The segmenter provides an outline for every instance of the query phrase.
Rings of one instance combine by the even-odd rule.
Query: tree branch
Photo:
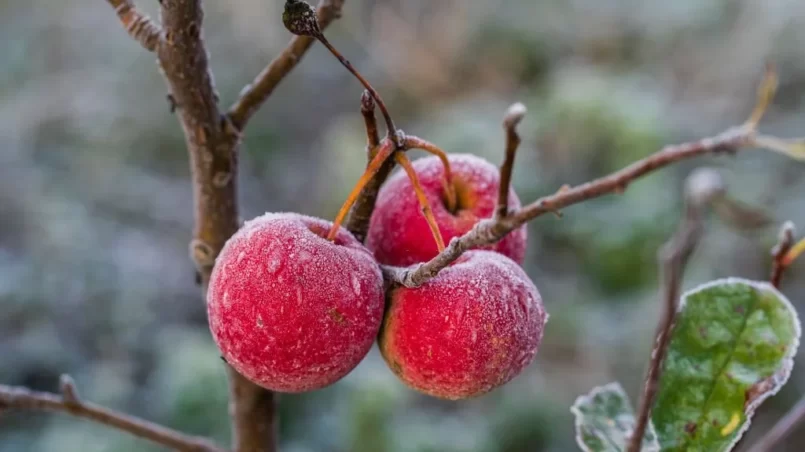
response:
[[[409,287],[416,287],[435,276],[469,249],[495,243],[530,220],[549,212],[560,216],[560,210],[574,204],[613,193],[623,193],[631,182],[654,171],[679,161],[708,154],[736,152],[740,149],[752,146],[783,153],[793,158],[805,159],[805,142],[783,140],[758,134],[757,127],[774,96],[777,86],[777,77],[771,66],[767,66],[764,77],[759,85],[755,107],[749,119],[741,125],[727,130],[716,136],[678,145],[667,146],[658,152],[609,175],[575,187],[563,186],[555,194],[544,197],[504,217],[497,215],[477,223],[471,230],[460,237],[453,238],[445,250],[428,262],[407,268],[385,267],[383,272],[388,284],[399,284]],[[789,252],[785,259],[792,260],[798,255]],[[805,239],[801,251],[805,253]]]
[[[161,12],[164,30],[164,38],[157,50],[159,62],[171,94],[176,104],[179,119],[185,134],[193,181],[195,226],[191,246],[191,254],[199,272],[205,293],[216,257],[227,240],[239,227],[237,201],[237,161],[240,136],[237,128],[219,111],[217,94],[214,87],[202,35],[203,12],[200,0],[161,0]],[[273,452],[276,447],[275,401],[273,393],[252,383],[232,369],[228,368],[230,387],[230,415],[232,419],[234,447],[238,452]]]
[[[203,438],[187,435],[154,423],[121,413],[81,400],[70,377],[63,374],[61,381],[61,395],[45,392],[33,391],[23,387],[0,385],[0,409],[62,412],[76,417],[90,420],[134,435],[173,449],[186,452],[225,452],[223,449]]]
[[[107,0],[110,5],[114,8],[119,19],[129,35],[143,46],[148,51],[155,52],[161,36],[161,29],[154,21],[147,16],[140,13],[136,8],[131,0]]]
[[[774,287],[779,289],[782,277],[787,267],[786,256],[792,248],[794,244],[794,236],[795,228],[793,222],[787,221],[781,228],[779,233],[778,242],[772,250],[772,270],[770,278],[770,282]]]
[[[506,218],[493,218],[480,221],[468,232],[462,236],[453,239],[443,252],[428,262],[410,268],[387,268],[384,273],[397,283],[410,287],[418,287],[454,261],[467,250],[475,247],[492,244],[502,239],[507,234],[533,219],[546,213],[554,213],[566,207],[591,199],[614,193],[621,193],[635,180],[661,168],[683,160],[715,153],[733,152],[753,144],[754,130],[739,126],[716,136],[689,143],[668,146],[656,153],[612,174],[575,187],[565,188],[552,195],[544,197],[518,210],[511,212]]]
[[[361,97],[361,106],[360,110],[364,121],[367,138],[367,154],[369,162],[374,156],[373,152],[375,148],[380,142],[379,133],[375,113],[375,102],[369,91],[365,90],[364,91]]]
[[[636,426],[627,449],[628,452],[640,452],[644,434],[649,422],[651,411],[659,385],[663,364],[671,338],[671,334],[678,308],[684,270],[688,261],[701,237],[703,229],[703,213],[713,198],[723,192],[723,182],[716,171],[706,169],[695,172],[688,178],[685,193],[685,213],[682,221],[672,238],[666,243],[658,254],[658,259],[661,269],[663,311],[657,327],[655,341],[636,418]]]
[[[509,213],[508,203],[510,187],[516,152],[520,144],[521,140],[517,132],[516,128],[527,112],[526,106],[519,102],[509,107],[503,121],[503,127],[506,133],[505,157],[500,169],[500,180],[498,190],[498,199],[495,217],[499,219],[506,217]]]
[[[370,221],[380,188],[394,168],[395,163],[394,159],[388,158],[382,165],[377,172],[361,191],[356,200],[344,225],[359,241],[364,242],[368,231]],[[361,113],[364,119],[366,129],[368,162],[367,167],[380,151],[380,145],[384,144],[380,140],[374,111],[375,107],[374,99],[368,91],[364,91],[361,98]],[[394,144],[387,140],[386,147]]]
[[[283,79],[298,63],[314,42],[316,38],[305,36],[295,36],[284,50],[256,77],[254,81],[243,89],[240,96],[230,108],[228,114],[231,122],[237,130],[243,130],[250,118],[268,98]],[[317,9],[317,13],[319,24],[322,30],[340,16],[344,0],[322,0]]]

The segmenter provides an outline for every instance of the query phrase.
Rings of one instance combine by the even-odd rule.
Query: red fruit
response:
[[[499,387],[517,376],[535,358],[543,333],[543,329],[548,317],[537,289],[524,272],[515,262],[497,253],[486,251],[470,251],[419,288],[397,288],[392,292],[379,339],[381,353],[390,367],[407,385],[426,394],[447,399],[461,399],[480,395]]]
[[[293,213],[264,214],[245,224],[226,244],[218,257],[211,277],[207,299],[210,327],[214,339],[227,362],[246,378],[268,389],[284,392],[301,392],[322,388],[335,382],[351,371],[369,351],[380,327],[384,303],[384,289],[382,275],[371,253],[346,230],[341,227],[333,244],[324,238],[331,226],[330,222]]]
[[[454,186],[457,193],[457,210],[451,213],[445,205],[444,186],[444,167],[438,157],[427,157],[416,160],[413,165],[432,208],[435,218],[446,245],[453,238],[462,235],[471,229],[479,220],[491,217],[496,207],[499,182],[499,171],[494,165],[485,160],[471,154],[449,154]],[[439,253],[428,225],[423,215],[412,185],[404,172],[400,171],[391,176],[379,192],[376,208],[371,219],[366,244],[380,263],[388,265],[405,266],[430,260]],[[527,233],[524,226],[509,234],[496,244],[483,248],[501,253],[522,264],[525,254]],[[519,208],[521,204],[514,190],[510,190],[509,209]]]

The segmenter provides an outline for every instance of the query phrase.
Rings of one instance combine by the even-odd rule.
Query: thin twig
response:
[[[517,132],[516,128],[527,112],[526,108],[523,104],[518,102],[509,107],[503,121],[503,125],[506,135],[505,155],[504,160],[500,168],[500,176],[497,207],[495,213],[496,218],[500,219],[506,217],[509,212],[509,193],[516,152],[521,142],[520,136]]]
[[[68,376],[62,376],[61,383],[61,395],[52,393],[35,391],[22,387],[0,385],[0,409],[17,410],[28,410],[62,412],[76,417],[90,420],[131,434],[179,451],[192,452],[224,452],[224,450],[206,439],[185,434],[145,420],[111,410],[80,399],[72,381]]]
[[[649,423],[651,411],[658,389],[663,364],[671,338],[671,333],[677,312],[684,272],[687,263],[702,235],[704,211],[714,197],[723,191],[723,183],[717,172],[710,170],[702,170],[688,177],[685,193],[685,213],[683,219],[674,235],[662,248],[658,254],[658,261],[661,271],[661,295],[663,306],[661,317],[658,323],[655,341],[636,418],[636,425],[627,449],[628,452],[640,452],[644,434]]]
[[[160,26],[147,16],[139,12],[131,0],[107,0],[110,5],[114,8],[121,23],[132,38],[139,43],[147,50],[154,52],[158,46],[161,35],[161,31]]]
[[[805,396],[803,396],[790,411],[789,411],[756,443],[749,449],[749,452],[770,452],[776,450],[776,447],[800,425],[805,418]]]
[[[789,221],[783,224],[778,235],[778,242],[772,250],[772,269],[770,279],[771,284],[775,287],[779,289],[782,277],[787,267],[785,260],[786,255],[792,248],[794,244],[794,238],[795,228],[793,223]]]
[[[451,167],[447,153],[432,142],[412,135],[405,135],[403,142],[403,150],[418,149],[423,150],[439,158],[444,168],[444,176],[443,187],[445,194],[445,201],[448,211],[455,212],[457,207],[457,198],[456,189],[453,178]]]
[[[609,175],[578,186],[560,190],[552,195],[544,197],[500,219],[493,218],[480,221],[471,230],[460,237],[454,238],[441,254],[425,263],[411,268],[387,269],[385,275],[394,275],[394,282],[410,287],[418,287],[454,261],[468,249],[495,243],[530,220],[546,213],[555,213],[566,207],[591,199],[614,193],[621,193],[635,180],[659,169],[680,161],[709,154],[733,152],[753,144],[754,131],[743,127],[738,127],[713,137],[678,145],[667,146],[658,152]]]
[[[238,130],[243,130],[251,117],[269,97],[282,80],[293,70],[314,42],[315,38],[307,36],[294,36],[286,48],[276,57],[272,60],[264,70],[259,73],[252,83],[243,88],[239,97],[229,109],[227,115],[234,126]],[[318,22],[322,30],[329,26],[333,21],[341,16],[344,0],[322,0],[317,9]]]
[[[356,200],[344,225],[359,241],[363,242],[368,232],[369,224],[375,205],[380,188],[388,177],[395,165],[394,159],[387,159],[374,176],[364,187]],[[361,113],[364,119],[367,137],[367,165],[369,165],[379,150],[380,141],[374,112],[375,104],[374,99],[368,91],[364,91],[361,98]]]
[[[368,162],[374,157],[375,148],[379,145],[380,140],[377,123],[375,115],[375,103],[373,98],[369,92],[365,90],[361,97],[361,106],[360,110],[364,121],[367,139],[367,150]]]
[[[800,150],[805,155],[805,150],[794,147],[771,148],[767,145],[772,138],[757,134],[757,127],[773,97],[777,86],[776,73],[768,66],[763,79],[759,86],[756,105],[749,120],[742,125],[727,130],[716,136],[678,145],[667,146],[658,152],[609,175],[575,187],[564,186],[553,195],[546,196],[502,218],[496,215],[489,219],[478,222],[471,230],[460,237],[453,238],[444,251],[426,263],[407,268],[384,268],[384,276],[393,280],[386,282],[412,287],[419,286],[460,257],[465,251],[475,247],[493,244],[502,239],[507,234],[533,219],[546,213],[553,213],[560,217],[561,209],[587,200],[614,193],[623,193],[633,181],[649,173],[679,161],[708,154],[723,153],[734,153],[741,149],[753,146],[782,152],[795,158],[800,157]]]
[[[431,207],[417,174],[410,161],[404,151],[396,151],[394,155],[396,162],[403,168],[412,184],[415,193],[420,205],[422,213],[430,229],[437,247],[438,252],[444,251],[444,241]]]
[[[380,95],[368,81],[327,39],[323,33],[319,32],[316,37],[339,61],[346,69],[354,75],[375,100],[387,127],[387,135],[396,140],[396,133],[397,129],[391,116],[387,106]]]

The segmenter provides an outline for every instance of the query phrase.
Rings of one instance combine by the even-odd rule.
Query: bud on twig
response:
[[[300,0],[286,0],[285,7],[283,14],[283,24],[291,33],[301,36],[308,36],[318,38],[322,36],[321,29],[319,25],[316,10],[309,4]]]

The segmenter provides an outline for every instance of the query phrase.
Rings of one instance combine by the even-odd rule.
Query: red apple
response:
[[[344,228],[340,228],[334,243],[325,239],[331,222],[292,213],[269,213],[248,222],[227,242],[217,259],[211,277],[207,299],[210,326],[213,337],[226,361],[246,378],[268,389],[283,392],[304,392],[328,386],[348,374],[368,353],[380,327],[384,305],[384,288],[381,272],[371,253]]]
[[[379,339],[381,354],[394,373],[407,385],[426,394],[445,399],[463,399],[484,394],[510,381],[532,362],[537,352],[548,316],[545,310],[538,290],[521,268],[512,260],[500,254],[488,251],[469,251],[419,288],[400,287],[392,290]]]
[[[479,220],[491,217],[496,207],[499,182],[499,169],[484,159],[468,154],[449,154],[453,181],[457,195],[457,209],[453,212],[449,211],[445,203],[444,186],[444,168],[440,159],[436,157],[427,157],[416,160],[412,163],[430,203],[445,244],[469,231]],[[399,266],[406,266],[430,260],[439,253],[428,225],[423,215],[412,185],[405,172],[399,171],[390,177],[379,192],[376,207],[371,219],[366,244],[381,264]],[[502,253],[521,265],[525,255],[527,233],[524,226],[512,232],[496,244],[483,248]],[[512,188],[509,197],[509,209],[520,208],[520,201]]]

